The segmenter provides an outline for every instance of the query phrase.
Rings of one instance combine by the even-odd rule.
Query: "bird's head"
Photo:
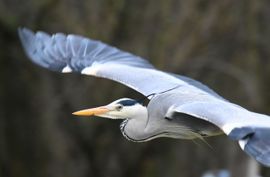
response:
[[[146,107],[141,104],[137,101],[133,99],[127,98],[121,98],[123,99],[119,99],[107,105],[94,108],[86,109],[82,110],[72,113],[73,115],[82,116],[95,116],[107,118],[112,119],[120,119],[133,118],[139,116],[141,115],[139,114],[145,114],[146,110],[147,111]]]

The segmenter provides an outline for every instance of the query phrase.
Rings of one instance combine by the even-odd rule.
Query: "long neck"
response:
[[[148,133],[147,133],[144,131],[147,125],[148,117],[147,109],[144,107],[133,117],[125,120],[121,123],[120,128],[124,136],[129,140],[137,142],[147,141],[148,137],[149,137]]]

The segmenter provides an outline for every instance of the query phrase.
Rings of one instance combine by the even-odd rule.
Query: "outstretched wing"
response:
[[[225,99],[210,88],[202,83],[198,81],[188,77],[172,73],[169,73],[173,76],[189,84],[189,85],[193,85],[193,86],[202,90],[215,97],[220,99],[225,100]]]
[[[19,31],[19,35],[26,53],[33,62],[43,67],[51,70],[65,73],[70,72],[77,72],[88,75],[110,79],[119,82],[128,86],[145,95],[161,92],[179,86],[185,86],[194,88],[201,92],[201,88],[197,88],[190,84],[167,73],[157,70],[147,61],[139,57],[107,45],[99,41],[92,40],[78,35],[67,35],[60,33],[52,35],[42,32],[33,33],[33,32],[25,28],[21,28]]]
[[[206,121],[219,127],[226,134],[232,139],[238,141],[242,149],[261,163],[267,166],[270,166],[270,138],[269,140],[270,132],[270,118],[269,116],[249,111],[239,106],[229,102],[216,99],[217,100],[201,101],[196,101],[184,104],[178,106],[176,105],[167,112],[167,116],[174,120],[174,116],[178,113],[186,114],[191,116],[195,119],[200,119]]]

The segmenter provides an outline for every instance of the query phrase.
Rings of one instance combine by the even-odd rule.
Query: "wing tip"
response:
[[[243,150],[248,154],[254,158],[263,165],[267,167],[270,167],[270,143],[269,138],[270,134],[270,130],[269,128],[251,127],[243,127],[241,128],[237,128],[233,129],[231,133],[228,136],[234,140],[238,140],[240,146],[242,150]]]
[[[22,45],[24,51],[26,55],[30,60],[36,64],[41,66],[47,68],[49,67],[48,63],[44,62],[44,61],[39,59],[37,53],[37,47],[38,42],[36,39],[36,34],[31,30],[25,27],[18,27],[18,35]]]
[[[34,36],[34,32],[29,29],[25,27],[19,27],[17,31],[18,31],[19,36],[21,40],[23,40],[27,37]]]
[[[29,54],[32,44],[32,42],[35,36],[34,32],[27,28],[23,27],[19,27],[18,29],[18,33],[19,37],[24,49],[26,52],[27,53]]]

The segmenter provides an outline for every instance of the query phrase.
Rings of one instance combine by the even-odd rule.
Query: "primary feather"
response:
[[[99,41],[90,39],[77,35],[58,33],[51,35],[44,32],[40,32],[34,33],[30,30],[25,28],[19,28],[19,35],[26,53],[33,62],[43,67],[54,71],[63,72],[78,72],[84,74],[111,79],[126,85],[145,95],[164,91],[177,86],[194,87],[199,90],[208,92],[212,95],[214,93],[203,84],[199,85],[190,84],[190,82],[185,79],[178,78],[167,73],[157,70],[146,60],[139,57],[110,46]]]

